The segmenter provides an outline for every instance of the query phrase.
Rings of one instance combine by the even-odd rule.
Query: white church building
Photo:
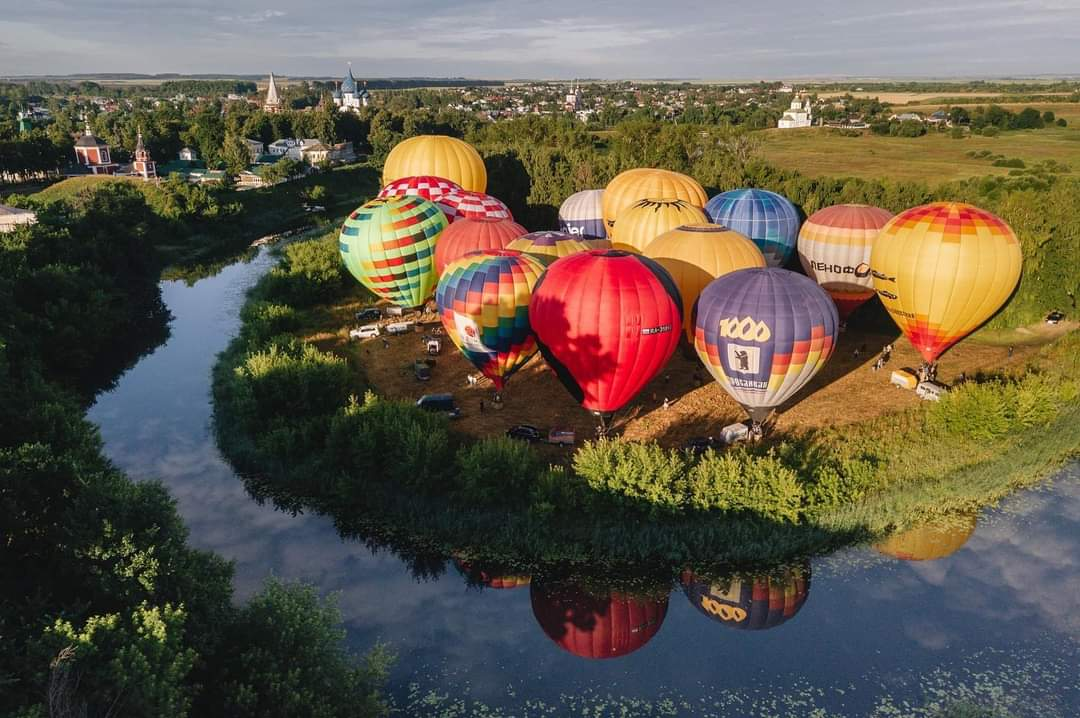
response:
[[[791,128],[809,127],[812,126],[812,110],[809,97],[804,99],[797,95],[792,100],[790,107],[778,122],[778,128],[784,129]]]
[[[334,104],[340,109],[356,112],[362,107],[368,106],[370,97],[365,85],[358,87],[352,72],[350,63],[348,71],[339,88],[335,89],[332,96]]]

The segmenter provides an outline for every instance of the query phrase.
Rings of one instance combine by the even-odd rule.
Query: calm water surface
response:
[[[803,608],[787,622],[767,630],[739,631],[705,617],[681,592],[671,593],[665,618],[653,638],[629,655],[605,660],[586,660],[562,650],[543,632],[534,615],[528,587],[505,590],[469,588],[451,564],[441,579],[418,583],[399,559],[341,539],[327,518],[283,513],[252,500],[217,450],[211,433],[210,371],[217,354],[237,332],[244,293],[273,262],[265,252],[248,264],[236,264],[191,286],[165,281],[162,296],[175,317],[170,340],[128,372],[111,392],[101,395],[89,415],[101,428],[108,455],[135,479],[161,479],[175,497],[196,546],[216,551],[235,562],[237,595],[246,599],[271,575],[314,582],[325,593],[338,592],[351,646],[359,652],[382,640],[398,654],[390,689],[402,714],[468,715],[482,710],[494,715],[626,714],[781,715],[910,715],[945,699],[966,698],[1009,707],[1023,715],[1080,715],[1080,468],[1070,467],[1045,487],[1010,498],[1003,507],[980,515],[977,529],[955,554],[933,561],[902,561],[868,549],[853,549],[813,561],[811,583]]]

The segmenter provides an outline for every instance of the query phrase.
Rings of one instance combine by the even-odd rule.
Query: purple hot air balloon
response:
[[[811,379],[830,357],[835,346],[839,322],[835,304],[819,285],[803,275],[777,268],[755,268],[736,271],[715,279],[704,289],[697,302],[694,345],[700,359],[719,384],[746,409],[756,425],[766,421],[774,409],[786,401]]]

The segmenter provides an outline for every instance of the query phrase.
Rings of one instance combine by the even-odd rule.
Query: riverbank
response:
[[[1036,482],[1063,464],[1080,446],[1080,336],[1073,332],[1024,356],[1024,365],[970,376],[941,403],[914,405],[849,424],[780,431],[763,445],[735,447],[697,457],[651,442],[616,440],[586,444],[559,461],[499,436],[474,440],[443,419],[416,410],[411,404],[363,392],[371,385],[363,351],[333,352],[304,341],[351,287],[332,269],[337,243],[332,236],[286,250],[282,265],[256,286],[243,312],[242,332],[220,359],[214,374],[216,428],[221,448],[256,493],[291,509],[311,509],[332,515],[347,533],[527,567],[551,562],[612,564],[654,562],[659,566],[777,562],[883,536],[893,529],[994,502],[1016,489]],[[813,404],[817,394],[809,393],[800,403]]]

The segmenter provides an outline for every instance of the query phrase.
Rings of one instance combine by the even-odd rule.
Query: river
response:
[[[903,561],[863,547],[815,559],[804,605],[788,621],[767,630],[736,630],[701,613],[682,592],[672,593],[656,634],[626,656],[593,661],[564,651],[540,628],[527,587],[500,590],[469,588],[452,563],[438,580],[417,581],[396,556],[341,539],[327,517],[283,513],[253,500],[217,450],[211,431],[210,371],[216,355],[237,332],[244,293],[273,262],[265,250],[250,262],[235,264],[198,283],[162,282],[163,298],[174,316],[170,339],[127,372],[112,390],[99,396],[89,415],[100,427],[107,455],[135,480],[160,479],[176,499],[195,546],[215,551],[234,562],[237,597],[245,600],[271,575],[314,583],[322,593],[337,593],[351,648],[359,652],[382,640],[398,655],[388,690],[402,715],[626,715],[932,715],[933,706],[960,698],[1033,716],[1080,716],[1080,467],[1072,466],[1039,488],[1019,494],[980,516],[976,530],[957,551],[939,560]]]

